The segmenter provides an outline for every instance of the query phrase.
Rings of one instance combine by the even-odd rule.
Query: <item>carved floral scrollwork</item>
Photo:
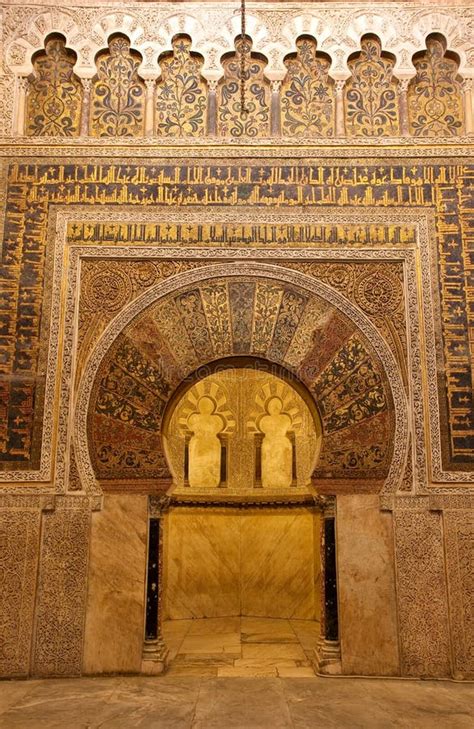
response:
[[[109,50],[99,54],[97,61],[97,75],[94,81],[91,96],[90,127],[91,135],[98,137],[138,137],[144,135],[144,128],[146,89],[145,84],[139,77],[137,70],[140,63],[140,58],[130,50],[130,44],[126,36],[118,35],[109,40]]]
[[[263,71],[266,64],[262,57],[251,52],[251,44],[250,39],[246,38],[242,41],[239,37],[235,45],[236,52],[223,58],[224,78],[218,85],[218,132],[220,136],[231,137],[256,137],[269,136],[270,128],[270,100],[271,90],[270,83],[264,78]],[[246,85],[246,114],[241,113],[241,54],[246,53],[246,67],[244,74]]]
[[[349,136],[395,136],[399,134],[399,118],[397,96],[397,83],[393,78],[394,59],[386,57],[382,52],[380,41],[374,36],[365,36],[361,42],[361,51],[349,59],[348,65],[352,75],[345,85],[346,130]]]
[[[432,137],[458,135],[462,133],[464,124],[462,79],[458,76],[458,63],[446,55],[445,46],[442,40],[436,37],[432,37],[427,40],[427,51],[415,55],[413,62],[417,73],[410,83],[408,89],[408,104],[410,133],[415,136]]]
[[[28,88],[26,115],[26,135],[31,136],[63,136],[70,137],[79,135],[83,92],[81,82],[73,73],[73,69],[76,59],[75,54],[66,49],[64,38],[53,36],[46,41],[44,52],[38,54],[34,60],[34,75],[29,79]]]
[[[287,74],[282,84],[281,91],[281,116],[282,132],[284,136],[305,136],[330,137],[334,135],[335,118],[334,81],[327,75],[331,64],[330,58],[325,54],[316,52],[316,43],[314,39],[302,36],[296,41],[297,53],[287,57],[285,64],[287,68]]]
[[[202,77],[200,71],[204,61],[200,55],[191,52],[191,39],[187,36],[179,36],[174,39],[172,44],[173,50],[171,54],[167,54],[159,61],[162,73],[157,85],[156,96],[156,132],[158,136],[184,137],[195,136],[203,136],[206,131],[206,106],[207,102],[206,83]]]

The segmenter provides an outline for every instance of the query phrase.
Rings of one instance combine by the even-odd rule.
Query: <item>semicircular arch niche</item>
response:
[[[209,374],[208,365],[224,358],[245,356],[268,360],[286,369],[304,385],[318,409],[322,425],[322,447],[312,479],[320,492],[379,492],[384,485],[395,489],[404,464],[407,442],[407,407],[398,367],[385,342],[364,314],[331,288],[304,275],[266,264],[247,264],[241,276],[232,264],[220,264],[177,276],[174,281],[150,291],[121,314],[101,340],[84,373],[76,410],[76,448],[81,472],[96,479],[103,488],[149,484],[154,490],[168,488],[172,479],[163,448],[161,432],[163,414],[170,399],[186,377]]]

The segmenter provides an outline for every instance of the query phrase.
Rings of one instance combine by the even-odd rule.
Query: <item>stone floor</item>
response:
[[[474,725],[474,685],[446,682],[335,678],[217,678],[172,676],[160,677],[125,677],[16,681],[0,683],[0,729],[471,729]]]
[[[163,634],[170,651],[169,676],[233,677],[314,677],[311,659],[319,637],[320,627],[318,621],[272,619],[249,617],[232,617],[205,619],[164,621]]]

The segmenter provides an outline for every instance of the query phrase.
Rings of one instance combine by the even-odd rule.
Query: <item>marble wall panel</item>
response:
[[[454,659],[454,674],[457,679],[474,678],[474,513],[470,511],[460,510],[448,510],[443,513],[448,584],[450,617]]]
[[[147,539],[147,497],[138,495],[105,495],[102,511],[92,514],[91,553],[88,590],[83,673],[140,672],[144,632],[144,612]]]
[[[172,619],[214,617],[240,615],[240,546],[239,517],[233,509],[211,510],[197,509],[175,509],[166,516],[165,557],[165,598],[164,605],[165,617]]]
[[[38,560],[41,512],[38,498],[27,499],[8,497],[0,502],[0,532],[1,536],[0,553],[0,677],[20,677],[27,676],[29,672],[32,631]]]
[[[337,497],[337,556],[339,603],[339,623],[343,673],[348,674],[379,675],[398,675],[400,671],[399,652],[397,629],[397,618],[392,517],[390,513],[380,511],[378,495],[348,495]]]
[[[319,540],[313,514],[303,509],[278,512],[263,509],[243,512],[233,509],[183,509],[175,508],[167,515],[165,547],[165,618],[176,619],[241,615],[309,619],[316,618],[319,611],[319,556]]]
[[[84,497],[57,497],[54,511],[43,513],[40,564],[36,610],[35,639],[33,673],[39,676],[72,676],[81,674],[85,610],[91,512],[89,499]]]
[[[312,513],[303,509],[293,509],[286,512],[245,514],[241,518],[241,609],[243,615],[314,620],[318,615],[319,605],[315,584],[320,578],[320,567],[315,568],[314,517]]]
[[[451,674],[451,661],[448,616],[447,590],[441,519],[441,514],[437,512],[401,510],[395,512],[395,530],[397,590],[400,637],[402,674],[410,676],[420,676],[443,677]]]

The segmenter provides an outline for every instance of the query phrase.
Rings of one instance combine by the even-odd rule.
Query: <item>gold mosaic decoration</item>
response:
[[[346,131],[349,136],[361,137],[378,136],[397,136],[399,132],[399,118],[397,92],[397,83],[393,78],[394,60],[385,57],[382,53],[380,41],[375,36],[367,36],[361,40],[361,50],[356,56],[349,59],[348,65],[352,75],[345,85],[345,101]]]
[[[187,35],[174,38],[172,44],[173,51],[160,59],[161,77],[157,84],[156,95],[156,132],[157,136],[185,137],[203,136],[206,132],[206,116],[207,94],[206,82],[202,77],[200,71],[204,61],[200,55],[191,52],[191,40]]]
[[[250,246],[254,242],[258,248],[312,246],[337,250],[341,245],[368,246],[414,245],[414,232],[409,225],[361,224],[308,225],[304,220],[266,225],[245,223],[213,224],[202,211],[190,226],[186,217],[199,204],[214,209],[230,206],[266,206],[270,209],[314,209],[376,207],[390,220],[391,208],[424,209],[424,214],[435,215],[441,314],[435,334],[444,367],[438,371],[441,442],[444,469],[461,472],[472,468],[473,439],[471,393],[471,359],[469,343],[473,327],[469,311],[473,293],[464,283],[472,267],[468,257],[471,223],[473,168],[463,160],[409,159],[393,162],[362,157],[348,162],[346,158],[324,162],[318,159],[296,165],[266,160],[251,163],[233,160],[205,162],[164,161],[145,163],[128,158],[126,167],[110,160],[99,163],[20,162],[10,163],[4,236],[5,314],[9,332],[1,343],[6,377],[0,385],[5,417],[0,419],[1,469],[36,468],[40,457],[45,379],[39,366],[48,339],[39,335],[50,205],[97,204],[97,219],[80,224],[71,223],[70,242],[104,245],[136,244],[217,247],[224,245]],[[127,205],[152,209],[161,203],[171,210],[179,205],[188,208],[181,222],[112,223],[110,214],[102,217],[103,205],[116,205],[118,213]],[[182,354],[191,369],[199,365],[191,351]],[[170,314],[165,314],[163,328],[171,321]],[[179,345],[185,349],[186,339],[182,336]]]
[[[330,58],[325,54],[316,52],[316,41],[308,37],[301,37],[296,41],[297,53],[287,57],[285,61],[288,71],[281,88],[281,115],[282,135],[287,136],[329,137],[334,136],[335,119],[334,81],[328,77],[328,73],[331,63]]]
[[[462,88],[460,79],[458,75],[458,64],[452,59],[446,56],[444,43],[437,38],[429,38],[427,42],[427,51],[414,55],[413,62],[417,73],[410,83],[408,89],[408,102],[410,133],[415,136],[432,137],[458,135],[462,133],[464,125]]]
[[[270,84],[264,77],[263,73],[266,63],[261,57],[251,52],[251,42],[247,37],[243,40],[239,38],[235,43],[236,52],[222,59],[222,64],[224,71],[224,77],[220,82],[217,89],[218,109],[218,132],[220,136],[229,137],[265,137],[270,135]],[[241,69],[241,55],[242,51],[246,52],[247,65],[244,74],[246,85],[246,115],[241,115],[241,95],[240,91]]]
[[[45,50],[36,56],[33,62],[34,74],[29,80],[26,110],[26,135],[31,136],[61,136],[70,137],[79,135],[83,91],[81,83],[73,72],[75,61],[75,54],[66,49],[64,39],[57,37],[51,37],[45,44]]]
[[[94,81],[91,96],[90,129],[91,136],[100,137],[138,137],[144,135],[145,101],[145,84],[139,77],[137,71],[141,59],[134,53],[130,51],[130,44],[127,38],[120,35],[112,38],[109,43],[109,50],[100,54],[97,60],[97,75]]]

